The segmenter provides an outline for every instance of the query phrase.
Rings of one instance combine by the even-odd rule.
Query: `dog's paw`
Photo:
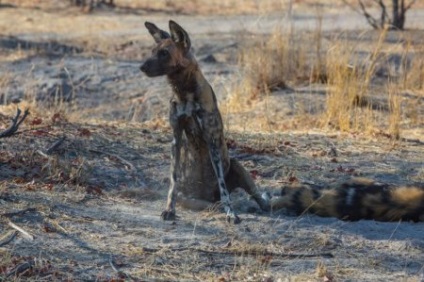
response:
[[[264,201],[269,202],[271,200],[272,196],[270,192],[266,191],[267,192],[263,192],[261,195],[261,197]]]
[[[271,206],[270,201],[271,203],[272,196],[269,192],[266,192],[262,193],[261,197],[258,201],[259,206],[260,206],[263,211],[268,212],[271,210]]]
[[[166,210],[161,213],[161,218],[164,220],[175,220],[176,218],[176,216],[175,211],[170,211]]]
[[[238,224],[242,222],[240,221],[242,221],[238,215],[232,214],[234,215],[228,215],[228,213],[226,218],[228,223],[234,224]]]

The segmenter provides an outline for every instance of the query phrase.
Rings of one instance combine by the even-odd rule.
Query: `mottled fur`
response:
[[[375,182],[371,180],[362,178],[357,178],[349,181],[322,188],[310,185],[293,185],[282,188],[281,196],[277,197],[271,199],[271,206],[274,211],[283,209],[289,212],[299,215],[307,212],[326,217],[335,217],[345,220],[350,220],[371,219],[381,221],[424,221],[424,187],[412,186],[392,186]]]
[[[220,201],[226,211],[228,220],[237,223],[241,221],[234,211],[230,201],[229,194],[233,189],[241,187],[253,197],[263,210],[269,210],[269,204],[261,196],[250,176],[236,160],[229,157],[223,131],[223,124],[213,89],[204,77],[190,49],[191,45],[190,39],[186,31],[175,22],[169,21],[170,34],[162,30],[147,21],[145,25],[157,44],[151,55],[140,68],[147,76],[152,77],[166,75],[174,94],[171,100],[169,120],[173,131],[171,174],[171,181],[166,209],[162,214],[163,220],[173,220],[175,216],[175,206],[177,198],[177,191],[186,196],[184,203],[195,203],[195,205]]]

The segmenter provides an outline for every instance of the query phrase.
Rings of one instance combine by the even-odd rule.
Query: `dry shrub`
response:
[[[283,88],[287,86],[286,82],[295,79],[304,73],[304,68],[306,64],[306,56],[302,45],[295,38],[295,34],[293,30],[287,32],[277,28],[271,35],[262,42],[251,46],[242,50],[239,56],[239,64],[242,69],[242,74],[244,78],[241,82],[241,85],[236,87],[235,90],[242,89],[246,99],[256,99],[262,94],[276,89]]]
[[[408,70],[405,66],[404,70],[403,83],[403,88],[406,89],[420,90],[424,90],[424,53],[420,52],[422,53],[416,53],[413,60],[412,60]]]
[[[352,119],[356,120],[355,115],[355,111],[358,109],[355,106],[355,100],[359,98],[358,94],[360,91],[362,82],[359,78],[358,69],[350,65],[351,57],[353,50],[349,50],[345,44],[336,44],[329,52],[327,58],[328,84],[326,104],[326,111],[324,115],[324,124],[332,125],[338,129],[346,132],[352,128]]]
[[[326,110],[324,114],[324,125],[330,125],[342,131],[361,130],[373,130],[375,120],[373,112],[367,97],[372,79],[374,75],[377,61],[381,52],[383,43],[387,34],[387,30],[383,30],[366,64],[362,67],[363,64],[356,50],[356,46],[349,45],[345,42],[337,42],[329,51],[327,55],[327,62],[326,66],[328,79],[328,83],[326,104]]]

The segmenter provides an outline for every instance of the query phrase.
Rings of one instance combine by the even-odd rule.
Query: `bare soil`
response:
[[[143,25],[145,19],[165,28],[169,19],[174,19],[189,31],[202,69],[217,93],[225,120],[230,154],[240,160],[262,190],[277,193],[282,183],[297,181],[324,185],[356,176],[366,177],[391,184],[424,183],[423,107],[418,107],[418,126],[404,128],[399,141],[381,131],[370,134],[311,128],[305,124],[322,111],[325,103],[325,85],[296,84],[255,101],[247,111],[232,110],[230,85],[241,76],[237,58],[240,49],[270,33],[276,25],[284,25],[284,11],[260,15],[249,13],[241,15],[175,14],[171,10],[151,12],[146,9],[102,8],[91,14],[83,14],[77,9],[64,5],[60,8],[11,5],[1,2],[0,10],[0,129],[6,129],[18,106],[22,109],[29,107],[31,113],[15,136],[0,139],[0,281],[315,281],[424,281],[424,223],[359,221],[349,222],[307,214],[297,217],[279,213],[261,213],[243,191],[231,195],[243,220],[240,225],[229,225],[219,208],[201,212],[178,209],[178,221],[162,222],[159,216],[165,204],[168,185],[171,134],[166,118],[171,91],[163,78],[150,79],[142,75],[138,68],[145,56],[149,54],[152,41]],[[353,37],[369,29],[362,17],[346,9],[324,6],[323,29],[329,41],[334,32],[342,31]],[[312,29],[318,15],[301,5],[294,13],[294,23],[306,33]],[[422,39],[424,10],[415,9],[408,18],[409,36],[419,44]],[[420,106],[424,103],[422,92],[403,95],[406,106],[409,98]],[[360,37],[365,47],[377,36],[372,32]],[[386,43],[398,44],[400,33],[391,33]],[[63,142],[51,151],[52,145],[64,137]],[[269,120],[280,126],[269,129]],[[300,112],[309,114],[300,119]]]

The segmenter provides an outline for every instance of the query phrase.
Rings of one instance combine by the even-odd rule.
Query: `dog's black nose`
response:
[[[146,68],[144,63],[143,65],[140,66],[140,70],[143,72],[146,72]]]

